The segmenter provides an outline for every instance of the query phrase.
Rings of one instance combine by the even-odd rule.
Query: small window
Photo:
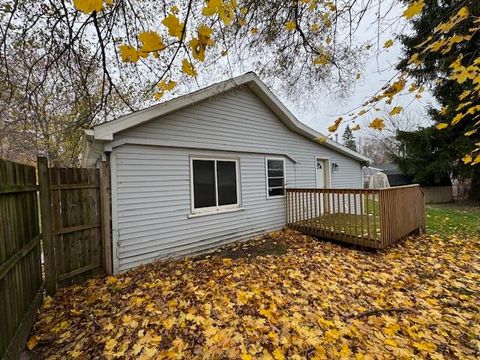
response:
[[[268,198],[273,197],[280,197],[285,195],[285,166],[284,159],[266,158],[267,182],[267,192]]]
[[[237,160],[196,159],[192,159],[191,167],[192,171],[192,193],[193,211],[198,212],[218,211],[239,206],[238,197],[238,176],[237,172],[238,164]]]

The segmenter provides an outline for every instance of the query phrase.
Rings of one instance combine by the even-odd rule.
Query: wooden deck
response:
[[[311,235],[377,249],[385,248],[412,232],[425,232],[425,201],[423,193],[419,185],[408,186],[380,189],[286,189],[286,217],[287,227]]]

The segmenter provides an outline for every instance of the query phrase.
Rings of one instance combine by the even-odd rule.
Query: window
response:
[[[239,207],[238,182],[238,160],[191,159],[192,181],[192,195],[193,211],[198,213],[200,212],[221,211],[219,210]]]
[[[284,159],[268,158],[266,159],[267,179],[267,198],[285,196],[285,182]]]

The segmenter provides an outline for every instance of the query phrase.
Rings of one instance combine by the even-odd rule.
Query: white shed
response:
[[[88,166],[95,166],[98,160],[109,160],[111,172],[112,240],[114,273],[158,259],[202,252],[230,242],[248,239],[263,233],[280,229],[285,225],[285,187],[302,187],[363,188],[362,167],[369,159],[331,140],[319,143],[320,134],[297,120],[254,73],[243,75],[100,125],[86,131],[88,140],[85,160]]]

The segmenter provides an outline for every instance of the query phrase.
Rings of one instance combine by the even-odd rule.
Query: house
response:
[[[415,183],[413,177],[403,174],[399,167],[397,165],[390,163],[384,163],[382,164],[372,164],[371,167],[377,169],[381,171],[387,175],[390,186],[399,186],[410,185]]]
[[[87,139],[86,164],[93,167],[100,160],[109,160],[111,173],[112,237],[114,273],[161,258],[176,257],[208,250],[226,243],[251,238],[263,233],[280,229],[285,225],[285,187],[310,188],[315,187],[362,188],[362,167],[369,159],[331,140],[318,141],[322,135],[298,121],[254,73],[243,75],[105,123],[86,131]]]

